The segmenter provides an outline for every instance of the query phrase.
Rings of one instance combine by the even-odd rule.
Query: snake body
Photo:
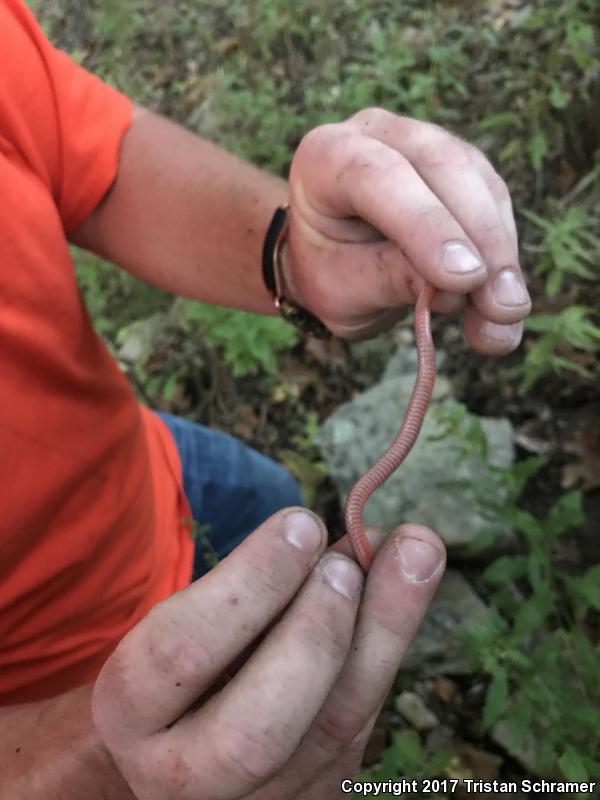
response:
[[[375,490],[379,488],[398,468],[410,452],[420,432],[432,395],[436,373],[435,351],[431,333],[431,306],[436,290],[429,284],[425,284],[418,298],[415,308],[414,325],[418,359],[417,376],[407,411],[399,432],[389,447],[373,466],[355,483],[348,496],[345,508],[345,522],[347,534],[357,560],[366,573],[369,569],[376,553],[366,536],[363,516],[366,503]]]

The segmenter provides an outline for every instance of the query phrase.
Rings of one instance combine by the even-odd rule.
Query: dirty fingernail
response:
[[[397,542],[397,549],[400,568],[405,578],[414,583],[422,583],[430,579],[442,561],[442,553],[436,548],[427,542],[414,538],[406,537]]]
[[[500,304],[508,307],[523,305],[529,302],[529,295],[523,283],[511,269],[504,269],[498,276],[495,281],[493,291],[495,300]]]
[[[284,535],[288,542],[298,549],[308,552],[316,552],[320,546],[323,539],[322,531],[318,523],[310,514],[300,511],[295,511],[288,514],[285,519],[284,526]]]
[[[335,591],[350,599],[356,599],[360,593],[363,581],[363,574],[359,567],[352,561],[343,557],[330,555],[324,558],[321,563],[321,571],[326,580]]]
[[[462,243],[456,242],[449,242],[443,247],[442,266],[448,272],[454,274],[464,274],[469,273],[481,268],[482,264],[481,260],[475,253]]]

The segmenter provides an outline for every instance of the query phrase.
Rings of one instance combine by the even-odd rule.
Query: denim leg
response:
[[[202,526],[208,526],[205,535],[219,559],[223,558],[250,533],[275,512],[285,507],[303,505],[303,499],[297,482],[286,469],[232,436],[166,413],[156,412],[169,428],[174,438],[181,459],[184,488],[195,521]],[[193,580],[206,572],[207,566],[202,537],[196,539],[196,547]]]

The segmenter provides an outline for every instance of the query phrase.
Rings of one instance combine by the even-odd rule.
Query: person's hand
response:
[[[444,567],[444,548],[438,537],[419,525],[403,525],[384,541],[363,588],[362,571],[350,557],[348,544],[344,540],[323,556],[327,533],[317,516],[301,509],[286,509],[270,518],[209,574],[155,607],[124,639],[99,674],[93,697],[93,714],[98,733],[139,800],[221,800],[241,798],[256,800],[319,800],[342,797],[340,782],[355,775],[373,723],[437,586]]]
[[[288,297],[312,311],[338,336],[358,339],[388,328],[405,313],[405,305],[413,304],[425,281],[439,290],[433,308],[444,313],[463,312],[466,338],[477,351],[497,355],[514,349],[520,342],[523,321],[532,307],[519,265],[517,235],[509,193],[504,182],[479,150],[432,124],[424,123],[376,108],[364,110],[343,123],[320,126],[306,135],[300,144],[290,169],[290,244],[284,248],[284,276]]]

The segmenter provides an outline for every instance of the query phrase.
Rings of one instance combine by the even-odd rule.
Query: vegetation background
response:
[[[317,124],[343,119],[364,106],[376,105],[443,125],[477,144],[493,161],[510,186],[518,219],[523,263],[535,305],[519,352],[496,362],[468,351],[456,321],[435,321],[436,336],[448,354],[446,365],[458,398],[476,414],[508,415],[516,428],[517,464],[509,470],[494,471],[471,492],[500,525],[518,531],[520,550],[477,567],[478,587],[493,609],[490,623],[464,641],[476,671],[466,678],[441,676],[427,688],[427,703],[436,709],[444,735],[421,735],[393,712],[393,694],[379,721],[365,766],[371,776],[521,777],[528,773],[573,779],[600,779],[599,641],[600,417],[600,7],[595,0],[484,0],[480,2],[393,0],[172,0],[30,0],[51,39],[77,61],[135,99],[266,168],[284,175],[302,134]],[[373,384],[400,341],[406,341],[410,319],[370,348],[338,342],[324,343],[297,335],[285,323],[176,299],[138,282],[88,253],[73,251],[80,285],[97,327],[145,402],[229,431],[286,463],[302,482],[309,502],[325,517],[333,533],[341,532],[340,506],[315,442],[319,422],[353,394]],[[500,720],[508,726],[508,743],[501,747],[489,733]],[[495,509],[490,501],[500,483],[509,493],[509,501]],[[419,675],[402,675],[395,690],[418,685]],[[468,450],[481,446],[475,429],[464,446]],[[483,553],[490,532],[483,530],[478,545]],[[526,767],[520,753],[531,750]]]

